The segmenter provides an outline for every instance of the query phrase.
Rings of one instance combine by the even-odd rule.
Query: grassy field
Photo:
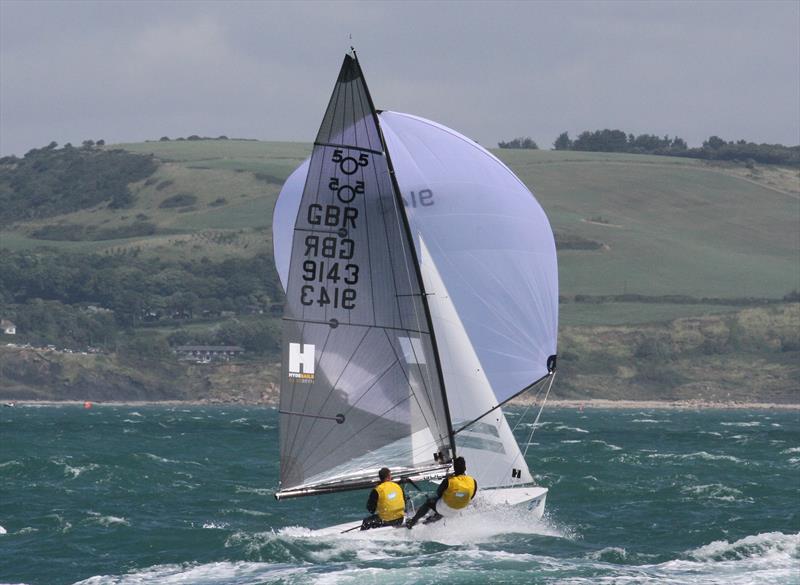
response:
[[[603,248],[594,251],[564,250],[559,252],[561,294],[565,295],[638,293],[648,295],[685,294],[700,297],[781,297],[800,285],[800,181],[797,170],[712,164],[692,159],[623,154],[501,150],[496,152],[537,195],[558,234],[603,242]],[[131,209],[113,210],[103,206],[36,222],[18,224],[0,233],[0,246],[15,249],[47,245],[69,250],[105,252],[138,247],[141,253],[171,258],[244,256],[271,250],[271,214],[282,182],[311,151],[308,144],[231,140],[153,142],[115,145],[134,152],[153,154],[163,163],[153,177],[133,186],[137,204]],[[568,324],[641,323],[725,311],[725,307],[623,303],[605,306],[569,304],[562,307],[562,321]],[[36,229],[53,224],[77,224],[105,229],[124,226],[145,221],[156,225],[155,235],[111,240],[70,242],[38,240],[30,236]],[[170,206],[177,198],[183,198],[183,204]]]

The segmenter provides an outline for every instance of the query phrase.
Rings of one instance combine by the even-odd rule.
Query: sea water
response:
[[[0,409],[0,540],[0,583],[55,584],[98,584],[432,583],[626,583],[800,583],[800,418],[797,411],[546,409],[535,432],[517,408],[508,413],[538,483],[550,489],[545,517],[539,522],[525,511],[479,510],[449,523],[379,534],[369,532],[320,537],[312,530],[363,517],[367,491],[276,502],[273,496],[278,482],[278,416],[274,408],[227,406],[21,406]]]

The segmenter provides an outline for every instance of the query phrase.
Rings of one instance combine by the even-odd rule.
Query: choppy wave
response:
[[[653,453],[648,455],[647,458],[669,459],[690,460],[692,459],[710,461],[727,461],[737,463],[746,463],[746,462],[732,455],[716,454],[709,453],[705,451],[685,454],[663,453]]]
[[[652,564],[652,555],[633,554],[623,547],[606,547],[574,558],[560,558],[528,552],[515,552],[457,547],[430,549],[421,541],[405,540],[390,541],[361,538],[340,538],[319,542],[299,553],[304,559],[246,562],[216,562],[204,564],[159,565],[121,575],[99,575],[79,582],[74,585],[140,585],[144,583],[171,585],[198,584],[255,585],[265,583],[325,583],[384,584],[414,583],[429,584],[450,582],[475,584],[510,581],[532,583],[587,584],[710,584],[796,583],[800,536],[775,532],[749,536],[732,542],[718,541],[685,552],[677,558]],[[291,558],[292,548],[298,549],[314,539],[313,532],[302,528],[288,528],[279,533],[268,532],[256,535],[233,535],[226,546],[239,546],[249,538],[255,553],[272,547],[271,554],[281,545]]]
[[[88,513],[91,522],[107,527],[117,525],[130,526],[130,522],[126,518],[112,515],[104,515],[100,513],[89,511]]]
[[[723,540],[717,541],[688,552],[687,556],[698,561],[711,562],[752,559],[784,561],[800,560],[800,534],[786,534],[778,532],[772,532],[749,536],[732,542]]]
[[[555,430],[564,430],[582,433],[588,433],[591,432],[587,430],[579,427],[572,427],[564,425],[560,425],[555,427]]]
[[[591,443],[596,444],[600,444],[613,451],[617,451],[622,450],[622,447],[607,442],[602,440],[592,440]]]
[[[89,419],[80,407],[69,408],[7,409],[13,423],[0,439],[13,445],[0,467],[3,493],[0,522],[9,532],[0,538],[0,581],[67,585],[76,581],[96,585],[173,584],[228,585],[336,583],[371,584],[580,584],[737,585],[741,583],[798,584],[797,471],[800,460],[800,425],[796,415],[778,412],[768,419],[755,412],[686,412],[670,417],[659,411],[610,411],[588,417],[565,409],[545,421],[525,457],[538,483],[550,489],[545,520],[473,507],[476,517],[420,529],[327,535],[312,529],[359,517],[367,491],[276,502],[272,496],[279,479],[277,412],[264,408],[158,408],[116,409],[97,407]],[[520,426],[516,436],[526,442],[531,429]],[[420,482],[422,490],[430,494],[436,487]],[[659,424],[635,423],[631,420],[663,420]],[[725,425],[743,421],[762,425]]]
[[[53,460],[54,463],[63,467],[65,477],[72,479],[77,479],[82,474],[89,471],[93,471],[100,468],[99,464],[91,463],[84,465],[71,465],[65,461],[65,459],[58,458]]]
[[[741,490],[718,483],[694,485],[682,486],[681,492],[690,496],[700,498],[724,501],[752,501],[752,498],[743,498]]]

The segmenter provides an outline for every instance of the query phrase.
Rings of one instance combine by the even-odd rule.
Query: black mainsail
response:
[[[357,488],[373,483],[378,468],[390,466],[396,477],[417,475],[441,468],[453,453],[453,441],[437,353],[415,251],[374,108],[357,59],[346,55],[315,143],[294,228],[283,325],[280,438],[281,486],[277,498]]]

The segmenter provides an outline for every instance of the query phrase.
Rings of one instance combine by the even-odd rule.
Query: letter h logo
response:
[[[289,373],[301,373],[314,375],[315,371],[315,345],[309,344],[289,343]]]

